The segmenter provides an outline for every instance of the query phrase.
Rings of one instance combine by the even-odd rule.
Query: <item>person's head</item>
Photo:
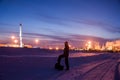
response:
[[[68,42],[66,40],[64,44],[65,44],[65,47],[69,47],[68,44]]]

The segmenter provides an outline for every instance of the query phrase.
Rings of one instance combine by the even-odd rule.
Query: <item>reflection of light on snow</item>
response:
[[[46,54],[33,55],[0,55],[0,57],[57,57],[61,54],[57,54],[55,53],[51,54],[48,53]],[[73,58],[78,57],[85,57],[90,56],[101,55],[97,53],[98,54],[94,53],[71,53],[69,57]]]
[[[92,53],[73,53],[75,54],[70,54],[70,57],[82,57],[93,56],[98,55],[100,54]]]

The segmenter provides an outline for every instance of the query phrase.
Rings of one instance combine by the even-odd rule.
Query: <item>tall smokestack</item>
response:
[[[22,24],[20,24],[20,35],[19,33],[20,41],[20,47],[22,48],[23,47],[22,38]]]

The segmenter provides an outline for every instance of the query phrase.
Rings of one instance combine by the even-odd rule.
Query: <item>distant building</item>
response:
[[[20,47],[20,45],[18,44],[0,44],[0,47]],[[24,45],[25,48],[32,48],[32,46],[30,45]]]
[[[99,42],[95,41],[88,41],[85,45],[85,50],[101,50],[101,46],[100,46]]]
[[[106,51],[107,50],[120,51],[120,40],[114,40],[116,41],[112,41],[106,42],[105,49],[106,47]]]
[[[105,45],[102,45],[101,49],[99,50],[104,51],[105,49]]]

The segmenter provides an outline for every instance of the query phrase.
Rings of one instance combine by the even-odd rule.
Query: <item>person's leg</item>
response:
[[[69,70],[69,64],[68,57],[65,57],[65,58],[66,70]]]
[[[57,62],[58,60],[58,64],[60,64],[61,60],[64,56],[65,55],[59,55]]]

